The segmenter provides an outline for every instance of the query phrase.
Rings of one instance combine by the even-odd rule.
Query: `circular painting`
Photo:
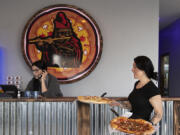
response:
[[[93,18],[83,10],[74,6],[68,5],[56,5],[54,6],[46,7],[35,14],[27,23],[25,27],[23,32],[22,43],[22,49],[23,53],[26,63],[30,66],[34,62],[40,60],[47,65],[49,73],[53,75],[58,79],[60,83],[69,83],[74,82],[83,78],[87,76],[94,69],[98,62],[100,58],[102,51],[102,37],[99,28]]]

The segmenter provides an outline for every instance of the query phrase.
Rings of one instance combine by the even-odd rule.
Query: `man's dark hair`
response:
[[[151,60],[146,56],[136,56],[138,57],[134,58],[134,61],[138,69],[142,70],[146,73],[147,77],[151,79],[151,78],[155,80],[159,79],[158,78],[158,76],[157,72],[154,72],[154,67]]]
[[[43,61],[39,60],[40,61],[37,61],[33,63],[32,62],[32,66],[35,66],[42,70],[47,70],[47,66]]]

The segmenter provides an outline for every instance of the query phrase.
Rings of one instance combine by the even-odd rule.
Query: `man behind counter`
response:
[[[63,95],[59,87],[59,83],[57,79],[53,76],[47,72],[47,66],[42,63],[42,61],[37,61],[33,63],[32,64],[32,68],[33,76],[34,76],[28,84],[26,90],[31,91],[40,91],[41,95],[44,97],[51,98],[62,97]]]

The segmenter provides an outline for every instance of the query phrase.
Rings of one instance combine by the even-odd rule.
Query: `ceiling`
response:
[[[180,0],[159,0],[159,9],[160,7],[159,14],[160,18],[159,19],[159,26],[160,30],[166,27],[172,23],[179,18],[180,18]]]

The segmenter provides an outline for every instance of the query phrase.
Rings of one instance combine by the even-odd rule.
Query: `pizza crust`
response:
[[[112,100],[107,98],[95,96],[79,96],[77,97],[78,101],[86,103],[102,104],[110,104],[115,100]]]

